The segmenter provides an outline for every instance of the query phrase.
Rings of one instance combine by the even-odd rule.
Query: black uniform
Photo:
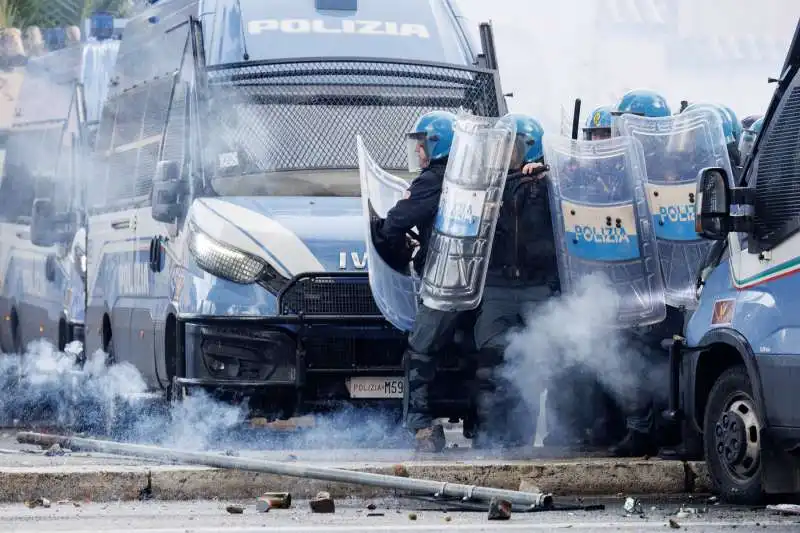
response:
[[[535,434],[536,406],[525,405],[515,387],[502,376],[501,369],[509,331],[524,326],[525,315],[534,307],[552,297],[559,289],[556,253],[546,181],[539,176],[525,176],[517,171],[509,176],[503,195],[482,303],[478,311],[475,329],[475,340],[478,351],[478,368],[476,378],[476,393],[478,417],[478,430],[475,445],[479,447],[492,442],[508,445],[530,444]]]
[[[452,341],[459,313],[434,310],[420,304],[413,329],[408,340],[408,348],[404,362],[406,366],[406,377],[404,401],[404,425],[412,431],[431,427],[433,423],[429,403],[429,387],[435,377],[436,357]],[[374,237],[376,248],[383,257],[406,249],[406,233],[415,226],[419,232],[420,247],[413,260],[415,270],[421,275],[435,218],[438,209],[447,160],[443,159],[434,162],[413,181],[408,191],[407,197],[399,201],[375,227]]]

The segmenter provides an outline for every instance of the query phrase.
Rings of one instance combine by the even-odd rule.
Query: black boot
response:
[[[629,431],[623,440],[616,445],[609,449],[609,453],[613,456],[618,457],[631,457],[652,456],[656,454],[658,450],[651,437],[647,434],[633,431]]]

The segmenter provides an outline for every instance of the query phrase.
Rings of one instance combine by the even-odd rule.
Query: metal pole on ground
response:
[[[552,496],[548,494],[523,492],[435,481],[361,472],[325,467],[225,456],[199,452],[187,452],[152,446],[121,443],[101,440],[26,432],[17,433],[17,442],[44,446],[58,444],[66,448],[131,456],[167,462],[172,461],[179,463],[266,473],[271,474],[377,487],[414,493],[472,500],[489,501],[494,498],[505,500],[514,504],[539,508],[551,508],[553,503]]]

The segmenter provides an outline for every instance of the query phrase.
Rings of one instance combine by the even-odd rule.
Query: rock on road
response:
[[[336,514],[327,515],[311,514],[306,501],[294,502],[292,509],[257,513],[253,501],[230,502],[222,501],[116,503],[107,504],[81,503],[78,508],[70,502],[52,503],[51,507],[30,509],[20,504],[0,506],[0,531],[20,533],[110,533],[137,531],[147,533],[244,533],[283,532],[287,533],[336,532],[360,533],[383,532],[494,532],[498,530],[519,531],[549,531],[563,529],[580,532],[603,531],[670,531],[669,518],[673,519],[682,531],[745,531],[764,530],[772,532],[797,531],[800,526],[800,517],[782,517],[763,510],[714,506],[704,513],[676,518],[680,504],[650,499],[644,499],[644,517],[623,515],[621,498],[605,500],[606,511],[514,513],[508,522],[488,522],[484,512],[445,512],[433,504],[414,501],[374,501],[376,509],[371,511],[366,508],[368,502],[356,500],[337,502]],[[244,504],[244,514],[227,514],[226,506],[232,503]],[[417,520],[410,519],[413,512]]]

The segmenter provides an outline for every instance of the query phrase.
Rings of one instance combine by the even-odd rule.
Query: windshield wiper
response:
[[[244,27],[244,19],[243,12],[241,4],[241,0],[235,0],[239,10],[240,24],[240,28],[241,40],[243,51],[243,61],[249,61],[250,57],[248,51],[247,43],[246,38]]]

